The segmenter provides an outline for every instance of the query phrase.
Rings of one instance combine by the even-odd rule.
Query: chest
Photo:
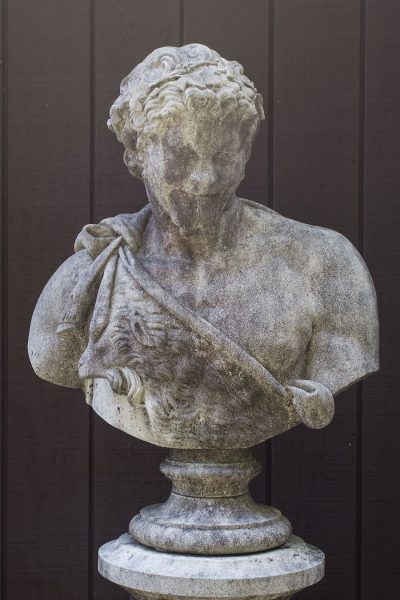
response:
[[[267,261],[254,256],[248,256],[239,260],[234,256],[225,256],[222,260],[193,264],[187,261],[175,260],[143,259],[143,266],[171,295],[226,334],[282,380],[301,375],[305,364],[307,346],[312,334],[313,303],[306,277],[277,257],[269,256]]]

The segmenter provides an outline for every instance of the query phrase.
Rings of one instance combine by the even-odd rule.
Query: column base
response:
[[[104,544],[99,551],[99,572],[107,579],[123,588],[137,600],[206,600],[266,600],[289,599],[297,593],[321,580],[324,574],[324,554],[317,548],[292,535],[284,546],[271,550],[249,554],[216,556],[192,555],[158,551],[142,545],[126,533],[117,540]]]
[[[129,527],[129,532],[139,543],[162,551],[206,555],[242,554],[267,550],[283,545],[288,540],[291,533],[291,524],[276,508],[258,504],[251,498],[249,491],[249,483],[261,470],[261,466],[246,448],[236,450],[172,450],[168,458],[161,464],[161,470],[173,483],[171,496],[164,503],[145,507],[132,520]]]

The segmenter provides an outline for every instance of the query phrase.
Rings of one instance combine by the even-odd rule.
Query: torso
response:
[[[137,437],[167,447],[199,448],[210,447],[245,447],[277,435],[296,425],[300,421],[282,387],[298,379],[316,380],[335,391],[370,368],[359,360],[354,371],[349,372],[349,352],[358,350],[357,344],[330,334],[315,344],[328,310],[331,318],[337,312],[354,320],[354,332],[360,331],[359,312],[351,312],[371,294],[365,275],[365,267],[348,241],[333,231],[296,222],[248,201],[243,201],[243,210],[235,242],[230,248],[213,253],[208,260],[193,261],[176,256],[164,256],[151,241],[151,219],[146,227],[136,259],[165,291],[158,289],[140,269],[135,272],[135,262],[119,261],[115,277],[119,284],[113,298],[108,326],[98,339],[92,339],[83,357],[88,376],[96,378],[91,402],[95,411],[111,424]],[[129,365],[141,381],[140,396],[129,398],[117,390],[113,392],[107,380],[110,370]],[[232,354],[228,348],[235,345],[215,343],[203,334],[208,325],[199,320],[195,326],[176,301],[204,319],[241,347]],[[333,361],[338,375],[335,380],[331,375]],[[269,373],[263,371],[253,359],[257,360]],[[168,292],[175,300],[166,298],[164,291]],[[271,382],[271,374],[281,385]],[[340,278],[346,285],[337,285]]]
[[[304,376],[307,347],[312,335],[313,316],[316,308],[311,286],[310,262],[306,259],[309,243],[302,229],[317,229],[284,218],[276,213],[256,209],[245,205],[237,237],[238,242],[231,249],[214,254],[211,259],[200,263],[178,258],[161,258],[156,256],[151,247],[143,248],[141,261],[152,277],[183,304],[189,307],[227,335],[253,356],[282,382]]]

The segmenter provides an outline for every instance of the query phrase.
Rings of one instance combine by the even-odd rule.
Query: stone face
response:
[[[316,548],[306,543],[296,536],[292,536],[284,546],[275,550],[238,556],[222,556],[218,557],[196,556],[158,552],[141,545],[127,534],[101,547],[99,551],[99,571],[104,577],[129,591],[136,598],[157,599],[161,598],[182,599],[223,598],[272,600],[278,598],[286,598],[321,580],[324,574],[324,554]]]

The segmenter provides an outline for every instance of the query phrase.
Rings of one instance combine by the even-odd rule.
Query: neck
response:
[[[149,197],[154,219],[149,232],[151,236],[151,244],[156,250],[159,255],[177,256],[196,261],[206,260],[216,252],[226,250],[234,244],[241,214],[241,205],[234,193],[229,199],[212,198],[201,201],[201,210],[187,210],[188,203],[186,203],[184,209],[168,212],[161,208],[159,203],[155,202]]]

